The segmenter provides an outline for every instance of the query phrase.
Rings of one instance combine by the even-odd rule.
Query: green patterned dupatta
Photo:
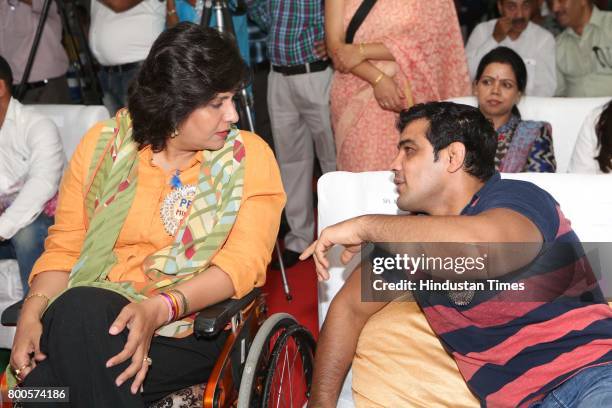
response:
[[[118,113],[116,118],[106,122],[94,152],[84,193],[86,218],[89,224],[80,257],[71,272],[68,287],[95,286],[115,291],[134,301],[140,301],[192,277],[210,265],[210,261],[225,242],[235,221],[242,199],[246,156],[243,141],[238,130],[232,129],[223,147],[217,151],[203,151],[204,157],[198,179],[197,190],[190,209],[180,226],[172,244],[153,253],[144,261],[143,268],[147,279],[144,283],[130,282],[109,282],[106,277],[117,261],[113,250],[135,196],[138,179],[138,145],[132,138],[131,119],[126,109]],[[193,317],[189,316],[158,329],[157,334],[170,337],[184,337],[192,332]]]

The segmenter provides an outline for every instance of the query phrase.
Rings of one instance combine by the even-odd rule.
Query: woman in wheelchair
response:
[[[238,117],[231,97],[245,82],[247,68],[232,40],[216,31],[184,22],[159,35],[130,89],[127,108],[118,112],[116,117],[93,127],[82,140],[63,179],[55,225],[51,227],[45,253],[39,258],[30,277],[31,289],[23,304],[7,373],[13,385],[69,387],[71,407],[143,407],[179,389],[206,382],[228,333],[204,340],[193,337],[194,312],[231,297],[240,298],[262,284],[274,244],[285,197],[277,165],[269,146],[255,135],[232,127]]]
[[[473,87],[473,92],[478,101],[479,108],[485,117],[493,123],[498,135],[498,144],[495,159],[496,169],[501,172],[515,173],[520,172],[555,172],[556,166],[552,141],[552,129],[549,123],[540,121],[522,120],[517,105],[522,95],[524,95],[527,82],[527,69],[521,57],[511,49],[506,47],[497,47],[485,55],[479,63]]]

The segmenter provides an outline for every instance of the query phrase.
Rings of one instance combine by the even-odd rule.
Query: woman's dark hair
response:
[[[475,107],[449,102],[432,102],[415,105],[407,110],[401,111],[397,126],[400,133],[412,122],[419,119],[426,119],[429,123],[426,137],[433,147],[434,161],[438,160],[438,152],[454,142],[462,143],[465,147],[466,151],[463,167],[466,172],[483,181],[488,180],[495,172],[495,165],[494,160],[497,148],[497,134],[491,122]]]
[[[597,145],[599,149],[599,154],[594,158],[598,161],[600,169],[604,173],[608,173],[612,172],[612,99],[604,108],[595,126],[595,132],[597,136]]]
[[[478,66],[476,74],[475,81],[479,81],[486,67],[492,63],[500,63],[509,65],[513,71],[516,79],[518,90],[524,95],[527,83],[527,70],[523,60],[517,53],[508,47],[502,46],[495,48],[483,56]],[[515,104],[512,109],[512,113],[520,117],[520,113]]]
[[[136,78],[130,85],[128,93],[128,107],[133,123],[133,137],[140,149],[149,144],[155,152],[165,149],[167,137],[195,110],[207,104],[219,93],[236,91],[245,85],[248,77],[248,68],[243,60],[233,39],[215,30],[191,23],[183,22],[164,32],[155,41]]]

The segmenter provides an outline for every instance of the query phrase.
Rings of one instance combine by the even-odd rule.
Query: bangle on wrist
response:
[[[177,304],[179,307],[179,312],[180,314],[176,317],[182,316],[188,314],[189,310],[189,306],[187,300],[185,296],[180,290],[176,289],[173,289],[165,293],[167,293],[168,294],[176,300]]]
[[[176,14],[177,13],[175,8],[172,9],[168,10],[167,11],[167,16],[171,16]]]
[[[365,53],[364,43],[359,43],[359,52],[364,59],[367,59]]]
[[[32,292],[27,295],[24,300],[24,303],[28,300],[35,297],[40,297],[44,299],[45,299],[47,305],[50,301],[50,298],[46,295],[42,293],[38,292]]]
[[[379,76],[376,78],[372,84],[372,87],[376,87],[377,84],[382,80],[385,75],[385,74],[381,72]]]
[[[171,299],[170,296],[165,293],[160,293],[159,295],[163,298],[168,309],[168,317],[165,323],[166,324],[168,324],[174,320],[175,320],[175,316],[176,310],[175,312],[174,304]]]

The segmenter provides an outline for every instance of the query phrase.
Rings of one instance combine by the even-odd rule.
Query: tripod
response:
[[[78,68],[79,84],[84,101],[86,93],[85,84],[89,83],[92,88],[93,95],[92,99],[94,103],[101,104],[102,98],[102,93],[100,89],[93,65],[93,58],[81,25],[77,23],[77,33],[79,41],[84,45],[84,50],[86,54],[86,61],[83,61],[73,33],[64,0],[55,0],[62,21],[62,25],[67,35],[69,46],[74,52]],[[28,58],[22,79],[15,92],[16,99],[21,99],[27,89],[27,84],[39,45],[43,30],[45,26],[52,0],[45,0],[38,23],[33,43]],[[71,7],[71,16],[74,17],[74,9]],[[89,79],[87,81],[81,80],[85,78]]]
[[[202,16],[200,26],[209,27],[214,12],[216,20],[216,29],[221,32],[231,34],[235,41],[236,35],[229,7],[226,0],[204,0],[203,5]],[[253,116],[252,101],[244,87],[236,97],[236,104],[238,107],[241,127],[248,128],[251,132],[255,131]],[[246,12],[246,10],[239,6],[240,12]]]
[[[202,15],[200,25],[206,27],[210,26],[211,19],[214,12],[216,22],[216,29],[221,32],[231,34],[236,43],[236,35],[231,15],[230,9],[226,0],[203,0],[203,4]],[[235,102],[239,112],[241,127],[247,127],[251,132],[255,131],[253,116],[252,100],[244,87],[235,98]],[[280,248],[277,240],[275,247],[280,266],[284,292],[288,301],[292,299]],[[246,7],[242,0],[237,0],[237,6],[234,12],[238,15],[246,13]]]

